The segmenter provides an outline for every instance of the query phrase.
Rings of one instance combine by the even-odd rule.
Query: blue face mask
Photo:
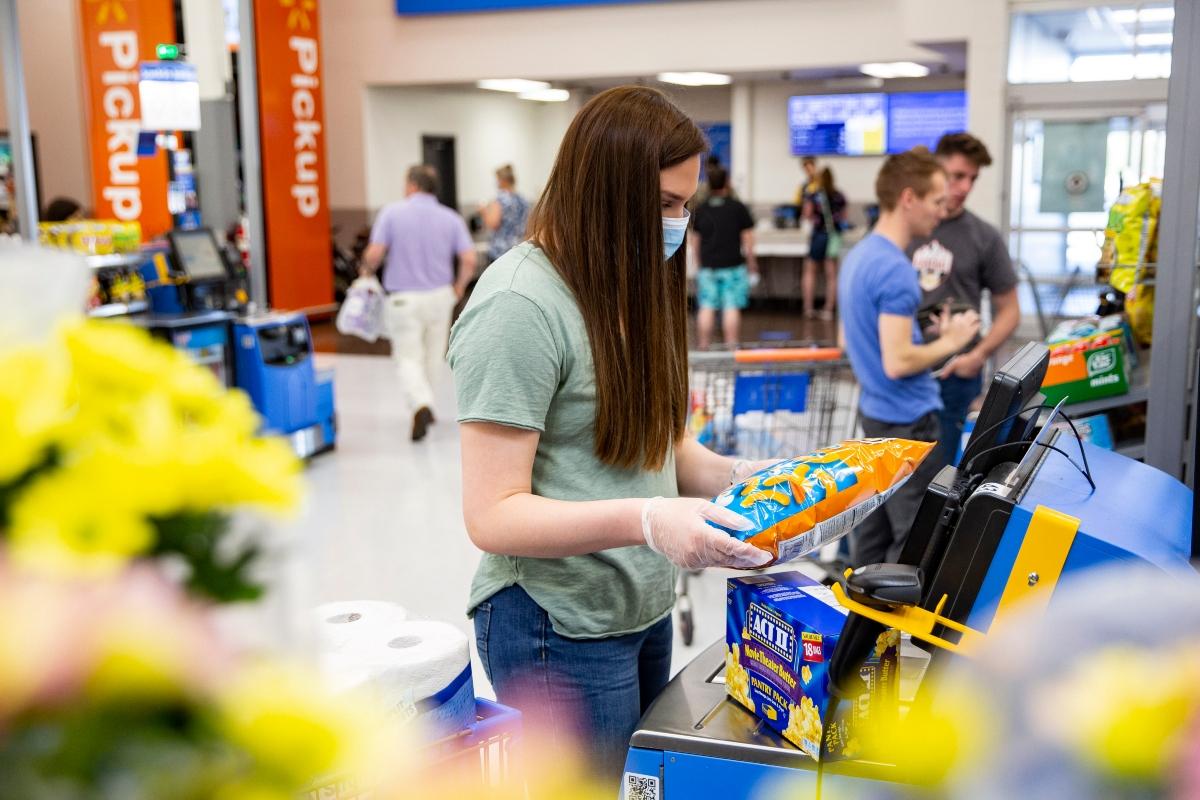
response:
[[[670,259],[682,245],[685,239],[687,229],[691,214],[685,209],[684,216],[676,218],[672,217],[663,217],[662,222],[664,241],[664,250],[665,258]]]

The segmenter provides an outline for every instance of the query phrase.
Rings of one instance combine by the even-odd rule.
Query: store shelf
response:
[[[113,303],[99,306],[88,311],[88,316],[95,318],[105,318],[135,314],[148,311],[148,303],[145,301],[135,301],[130,303]]]
[[[147,256],[140,254],[112,254],[110,255],[90,255],[84,257],[89,268],[95,270],[111,268],[132,267],[138,266],[147,260]]]
[[[1130,372],[1130,391],[1126,394],[1066,405],[1063,410],[1068,414],[1075,418],[1087,416],[1149,400],[1149,366],[1148,359]]]

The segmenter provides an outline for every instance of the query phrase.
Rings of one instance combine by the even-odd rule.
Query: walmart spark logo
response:
[[[122,0],[87,0],[88,4],[98,6],[96,18],[97,24],[102,25],[106,24],[111,19],[116,22],[121,23],[128,21],[128,14],[124,7]]]
[[[312,27],[312,18],[316,12],[316,0],[280,0],[280,5],[288,10],[287,27],[291,30],[299,29],[303,31],[309,31]]]

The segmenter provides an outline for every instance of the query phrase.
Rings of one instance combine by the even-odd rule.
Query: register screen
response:
[[[176,231],[170,235],[181,267],[190,278],[199,279],[225,278],[227,275],[224,263],[210,231],[206,229],[190,231]]]

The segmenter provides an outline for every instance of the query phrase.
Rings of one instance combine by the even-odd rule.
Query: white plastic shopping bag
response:
[[[383,334],[384,324],[384,303],[386,295],[382,286],[375,277],[360,277],[351,284],[336,319],[336,328],[342,334],[356,336],[370,342],[374,342]]]

